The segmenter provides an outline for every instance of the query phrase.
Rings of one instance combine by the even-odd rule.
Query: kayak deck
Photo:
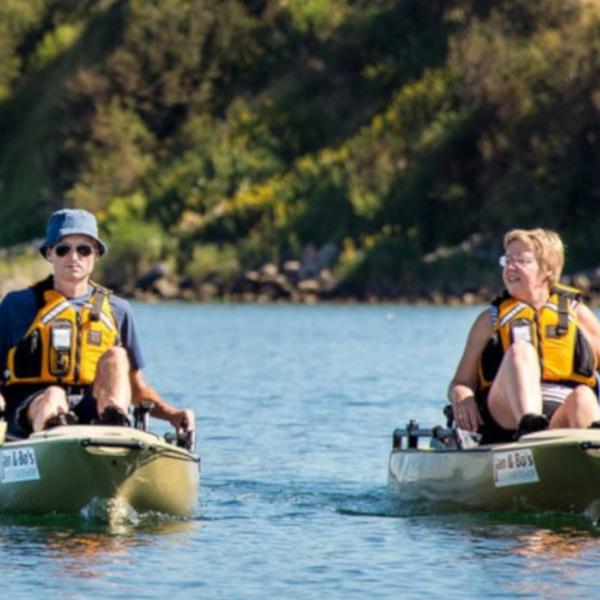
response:
[[[65,426],[33,434],[27,439],[6,442],[0,448],[0,512],[9,514],[78,513],[96,501],[122,500],[137,512],[157,511],[179,516],[191,516],[196,510],[199,486],[199,458],[190,451],[167,442],[155,434],[128,427],[84,426]]]

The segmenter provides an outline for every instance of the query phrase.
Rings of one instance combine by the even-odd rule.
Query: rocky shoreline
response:
[[[290,278],[270,262],[258,270],[248,270],[232,284],[224,287],[208,282],[193,287],[187,280],[163,272],[159,265],[138,280],[135,285],[113,290],[120,295],[130,299],[148,302],[173,301],[198,302],[230,302],[267,304],[274,303],[314,304],[323,303],[362,303],[377,304],[392,303],[416,305],[471,306],[487,304],[498,292],[483,288],[460,293],[435,290],[401,294],[390,291],[352,290],[339,283],[330,271],[324,270],[314,277],[296,280]],[[0,299],[9,291],[26,287],[35,282],[22,277],[11,277],[0,280]],[[600,289],[578,285],[584,293],[584,302],[593,307],[600,307]],[[563,278],[564,283],[576,285],[567,278]]]
[[[221,286],[208,282],[195,286],[188,280],[177,277],[169,272],[165,265],[155,265],[150,271],[139,278],[132,290],[126,291],[126,295],[143,301],[176,300],[203,302],[224,301],[258,303],[295,303],[312,304],[324,302],[357,303],[397,303],[435,305],[475,305],[486,304],[499,292],[483,286],[477,289],[452,290],[423,289],[409,293],[400,293],[395,290],[354,289],[339,281],[329,267],[307,270],[303,270],[301,261],[287,261],[280,266],[269,262],[256,270],[247,270],[229,285]],[[600,307],[600,267],[593,272],[581,273],[563,276],[562,282],[582,290],[584,301],[591,306]]]
[[[406,289],[398,287],[358,288],[340,280],[334,275],[339,253],[333,244],[327,244],[319,250],[313,247],[307,247],[301,258],[284,261],[280,264],[266,263],[259,268],[245,271],[226,284],[219,284],[210,280],[198,282],[174,272],[167,263],[156,263],[134,281],[116,285],[110,281],[110,277],[100,277],[100,281],[124,297],[145,301],[229,302],[252,303],[284,303],[313,304],[325,302],[340,303],[394,303],[436,305],[477,305],[486,304],[499,292],[486,286],[474,287],[455,283],[451,290],[422,286],[407,293]],[[592,307],[600,307],[600,266],[592,270],[564,276],[562,281],[581,290],[585,301]],[[0,299],[9,291],[31,285],[36,280],[23,274],[0,277]]]

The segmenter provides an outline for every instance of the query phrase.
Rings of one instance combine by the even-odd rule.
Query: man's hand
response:
[[[141,370],[137,369],[130,372],[130,379],[133,403],[137,405],[144,401],[150,401],[153,405],[151,415],[156,418],[168,421],[179,432],[195,432],[195,419],[193,411],[189,409],[178,409],[172,406],[160,397],[157,391],[145,382]]]
[[[189,409],[183,409],[177,411],[173,414],[168,417],[169,422],[179,431],[190,432],[195,431],[195,419],[193,411]]]
[[[6,408],[6,405],[5,400],[2,394],[0,392],[0,412],[4,412]]]

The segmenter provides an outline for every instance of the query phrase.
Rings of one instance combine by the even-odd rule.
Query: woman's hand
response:
[[[483,423],[479,410],[476,403],[474,390],[478,387],[478,379],[477,368],[479,357],[485,345],[493,333],[493,329],[489,315],[489,311],[485,310],[479,314],[469,333],[463,354],[461,358],[455,375],[448,388],[448,396],[453,408],[455,424],[462,429],[476,432]]]
[[[483,423],[475,398],[472,394],[463,396],[459,399],[456,399],[457,393],[452,403],[455,423],[459,428],[470,431],[477,431]]]

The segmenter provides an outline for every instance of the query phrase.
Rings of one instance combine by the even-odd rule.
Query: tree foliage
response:
[[[6,0],[0,12],[0,246],[36,237],[49,210],[69,204],[96,210],[108,235],[128,250],[118,259],[131,278],[147,257],[173,256],[181,272],[196,281],[213,276],[207,256],[220,265],[218,278],[236,277],[235,271],[300,255],[306,245],[333,242],[340,251],[339,275],[353,285],[393,290],[424,285],[450,285],[460,274],[474,280],[488,269],[502,232],[513,226],[549,226],[562,232],[569,246],[569,268],[591,267],[600,261],[600,239],[590,234],[600,219],[597,209],[600,193],[600,22],[595,3],[576,0],[430,0],[300,0],[87,0]],[[467,248],[460,257],[443,249]]]

